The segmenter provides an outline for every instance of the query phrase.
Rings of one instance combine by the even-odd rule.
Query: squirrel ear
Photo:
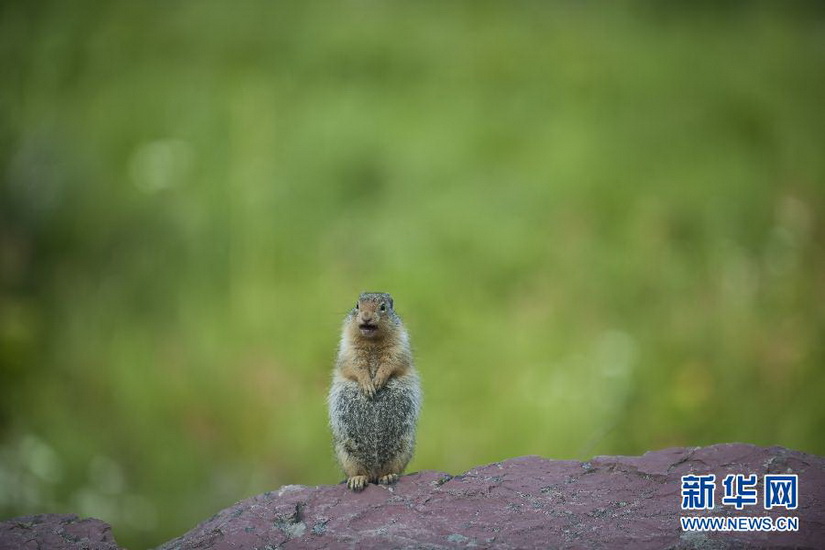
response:
[[[389,298],[389,305],[390,309],[393,309],[394,304],[393,303],[393,299],[391,298]]]

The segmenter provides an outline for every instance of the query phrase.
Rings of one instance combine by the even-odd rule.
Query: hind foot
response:
[[[378,484],[389,485],[395,483],[399,478],[398,474],[392,473],[380,477],[378,480]]]
[[[348,478],[347,483],[348,488],[356,492],[363,490],[367,485],[369,481],[367,476],[361,475],[356,475]]]

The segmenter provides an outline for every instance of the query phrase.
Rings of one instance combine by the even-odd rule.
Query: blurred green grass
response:
[[[460,470],[522,454],[584,459],[596,454],[638,453],[666,446],[741,441],[824,453],[825,203],[825,48],[823,11],[816,3],[754,3],[364,4],[72,3],[5,3],[0,10],[0,253],[3,257],[0,296],[0,515],[69,511],[110,521],[121,544],[144,548],[176,535],[236,500],[290,483],[314,484],[339,482],[326,426],[325,395],[342,316],[361,290],[390,290],[412,334],[426,395],[414,469]]]

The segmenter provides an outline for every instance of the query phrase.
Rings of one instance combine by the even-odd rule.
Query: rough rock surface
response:
[[[0,523],[0,550],[57,549],[120,550],[111,532],[111,527],[103,521],[91,518],[81,519],[75,515],[46,514],[34,516],[19,517]]]
[[[780,547],[825,548],[825,458],[777,447],[765,448],[742,444],[724,444],[701,448],[676,448],[647,453],[641,457],[601,456],[586,462],[550,460],[538,457],[516,458],[473,469],[459,476],[429,471],[404,476],[394,487],[371,485],[361,493],[353,494],[343,485],[309,487],[292,485],[244,500],[218,513],[184,535],[161,546],[162,550],[226,548],[488,548],[725,548]],[[106,524],[92,520],[64,524],[68,516],[39,516],[0,522],[0,548],[37,548],[31,542],[38,539],[44,548],[115,548]],[[678,517],[684,515],[799,517],[798,532],[743,532],[683,533]],[[762,474],[798,473],[799,505],[797,510],[762,509]],[[716,509],[703,512],[684,512],[680,509],[682,474],[716,474]],[[721,506],[722,480],[726,474],[757,474],[759,504],[738,511],[732,506]],[[92,522],[72,539],[57,532]]]

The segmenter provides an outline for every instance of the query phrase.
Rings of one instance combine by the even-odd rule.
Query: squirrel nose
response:
[[[372,314],[362,314],[361,317],[361,321],[364,323],[370,323],[372,320],[373,319]]]

